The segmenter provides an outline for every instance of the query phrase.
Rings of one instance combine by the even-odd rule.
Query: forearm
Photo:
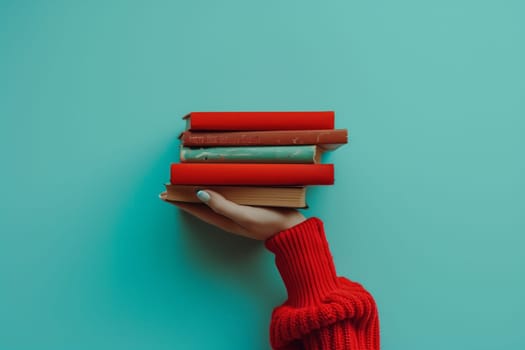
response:
[[[359,284],[337,276],[324,231],[322,221],[316,218],[310,218],[302,223],[280,233],[266,241],[267,248],[275,253],[277,266],[287,288],[288,298],[284,304],[276,308],[272,314],[271,341],[273,349],[292,349],[296,347],[311,349],[379,349],[379,326],[376,306],[373,297]]]

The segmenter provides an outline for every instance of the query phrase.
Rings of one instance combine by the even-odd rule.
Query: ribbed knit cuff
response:
[[[288,294],[288,299],[286,304],[295,307],[300,307],[318,304],[328,294],[339,286],[333,261],[325,235],[323,223],[320,219],[312,217],[299,224],[278,233],[265,242],[266,247],[275,254],[275,259],[277,267],[285,284]]]

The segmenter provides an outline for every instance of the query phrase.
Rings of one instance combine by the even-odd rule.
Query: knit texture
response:
[[[379,350],[379,322],[376,304],[371,294],[359,284],[343,277],[337,277],[333,261],[326,238],[322,221],[313,217],[272,237],[265,242],[266,247],[275,254],[276,264],[287,289],[288,297],[285,303],[273,310],[270,331],[270,341],[273,349],[282,350],[300,349],[317,350],[339,350],[343,349],[360,350]]]

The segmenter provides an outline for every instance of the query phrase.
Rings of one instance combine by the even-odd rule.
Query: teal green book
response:
[[[302,145],[300,146],[268,146],[246,147],[216,147],[194,148],[181,146],[180,155],[180,162],[183,163],[285,163],[316,164],[320,163],[323,150],[319,147],[315,145]]]

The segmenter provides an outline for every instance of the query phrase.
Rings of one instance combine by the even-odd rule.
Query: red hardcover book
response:
[[[220,132],[184,131],[179,137],[183,145],[187,147],[235,146],[257,146],[280,145],[310,145],[315,144],[327,150],[333,150],[348,142],[348,134],[347,129],[334,129],[330,130],[310,130],[246,131]]]
[[[318,185],[330,185],[334,183],[334,171],[333,164],[244,164],[236,163],[232,164],[216,163],[198,164],[200,163],[173,163],[171,166],[171,172],[170,183],[177,185],[248,185],[271,186],[295,186]]]
[[[335,111],[298,111],[276,112],[253,111],[251,112],[192,112],[184,117],[187,121],[187,129],[194,131],[198,130],[217,131],[232,131],[279,130],[302,130],[325,129],[334,129]]]

